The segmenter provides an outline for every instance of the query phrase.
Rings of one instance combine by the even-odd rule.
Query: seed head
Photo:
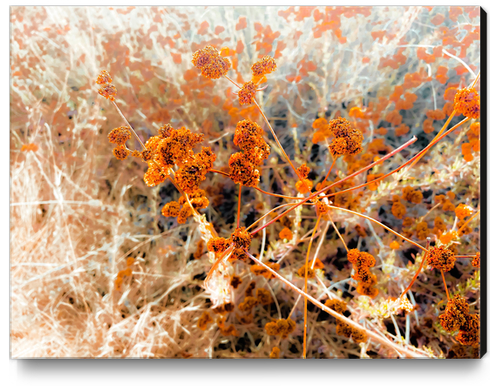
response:
[[[254,82],[250,81],[250,82],[245,83],[239,91],[238,94],[239,99],[239,103],[242,105],[248,105],[252,103],[257,91],[257,86]]]
[[[116,87],[112,84],[107,84],[109,85],[105,85],[98,90],[98,93],[102,96],[111,101],[114,101],[117,94],[117,90]]]
[[[466,117],[477,119],[480,115],[480,97],[477,92],[473,87],[468,88],[464,88],[458,91],[455,96],[454,101],[454,110],[458,113],[462,114]]]
[[[122,127],[115,128],[110,132],[108,136],[109,142],[118,145],[124,145],[131,137],[131,133],[130,128],[126,126],[122,126]]]
[[[104,85],[112,82],[112,79],[110,75],[107,70],[102,70],[98,76],[96,80],[96,83],[99,85]]]
[[[168,202],[170,203],[165,204],[161,211],[163,216],[168,217],[177,217],[179,214],[180,209],[180,205],[179,203],[175,201]]]
[[[124,144],[122,145],[117,147],[113,149],[113,155],[119,160],[123,160],[127,158],[130,152],[126,149],[125,145]]]
[[[229,60],[221,56],[219,52],[215,47],[211,46],[206,46],[206,47],[197,51],[193,55],[192,62],[194,66],[200,70],[202,75],[207,78],[212,79],[217,79],[223,76],[227,73],[231,66],[231,64]]]
[[[438,247],[430,247],[428,252],[427,263],[434,268],[439,269],[443,272],[449,271],[455,266],[456,258],[453,252],[445,246],[440,246]]]

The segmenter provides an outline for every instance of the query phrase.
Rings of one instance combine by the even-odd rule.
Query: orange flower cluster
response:
[[[217,79],[223,76],[227,73],[231,66],[231,64],[229,60],[221,56],[219,51],[215,47],[211,46],[206,46],[206,47],[197,51],[193,55],[192,64],[198,69],[200,70],[202,75],[207,78],[212,79]]]
[[[177,217],[177,221],[179,224],[183,224],[186,222],[187,218],[191,216],[193,212],[192,208],[195,210],[204,209],[209,205],[209,201],[205,194],[205,190],[199,189],[188,195],[189,201],[188,203],[187,200],[185,196],[181,196],[178,202],[172,201],[164,205],[162,209],[162,214],[166,217]],[[188,204],[192,204],[192,207]]]
[[[329,124],[327,120],[325,118],[321,117],[322,118],[319,118],[314,121],[312,126],[316,131],[313,136],[312,140],[313,144],[316,144],[322,141],[331,136],[332,136],[332,133],[329,128]]]
[[[131,137],[131,133],[130,128],[126,126],[122,126],[122,127],[115,128],[110,132],[108,136],[109,142],[118,145],[124,145]]]
[[[119,146],[113,149],[113,155],[119,160],[125,160],[128,156],[130,154],[129,150],[126,149],[125,145],[121,145],[123,146]]]
[[[274,277],[275,277],[275,275],[271,273],[266,269],[259,265],[254,265],[250,267],[251,272],[256,275],[265,277],[266,279],[270,279]],[[279,270],[280,266],[278,263],[266,263],[267,267],[268,265],[272,270],[277,271]]]
[[[336,333],[341,336],[348,338],[352,337],[353,341],[357,343],[366,342],[367,340],[367,336],[365,332],[357,329],[353,328],[346,323],[342,321],[337,319]],[[334,299],[330,299],[325,302],[326,306],[332,309],[338,313],[342,314],[346,311],[347,307],[346,303],[342,301]]]
[[[253,64],[251,68],[253,75],[253,82],[257,83],[266,75],[271,73],[276,70],[277,66],[274,58],[267,56],[263,56],[260,60]]]
[[[457,218],[458,216],[458,219],[462,220],[472,214],[472,210],[468,205],[460,204],[455,208],[455,213]]]
[[[480,152],[480,122],[473,122],[470,126],[470,130],[466,132],[470,143],[462,143],[462,153],[464,158],[468,163],[474,159],[473,152]]]
[[[279,359],[280,357],[280,349],[277,347],[273,347],[271,353],[269,355],[270,358],[273,359]]]
[[[238,332],[235,327],[236,326],[232,325],[225,326],[225,318],[220,318],[217,323],[222,335],[224,336],[228,336],[232,335],[234,336],[238,336]]]
[[[242,280],[239,276],[235,275],[233,275],[230,280],[230,285],[235,289],[237,289],[242,282]]]
[[[416,227],[416,232],[417,238],[421,240],[424,240],[429,236],[430,232],[427,222],[423,221],[422,221],[418,223]]]
[[[289,241],[292,240],[293,236],[293,234],[289,228],[288,227],[284,227],[280,232],[279,234],[279,238],[281,239],[285,239]]]
[[[439,316],[439,321],[444,329],[449,332],[453,332],[459,329],[460,330],[456,338],[460,344],[467,345],[476,346],[479,344],[480,332],[480,320],[478,315],[472,314],[469,313],[469,306],[464,298],[463,298],[457,293],[453,298],[449,300],[444,313]]]
[[[176,173],[176,181],[184,192],[191,193],[198,189],[199,185],[206,179],[206,175],[213,166],[213,162],[216,160],[216,156],[209,147],[203,147],[199,153],[198,153],[180,168]]]
[[[472,266],[476,268],[480,268],[480,252],[477,252],[473,259],[472,260]]]
[[[268,335],[275,336],[280,336],[282,339],[286,339],[288,335],[294,331],[296,327],[296,322],[289,318],[285,319],[274,319],[270,322],[265,325],[265,329]]]
[[[328,205],[322,200],[319,200],[317,204],[316,205],[317,214],[318,216],[322,216],[327,214],[329,209]]]
[[[270,148],[266,143],[262,136],[263,132],[262,128],[257,124],[247,119],[238,122],[236,128],[234,142],[243,152],[234,153],[230,157],[229,161],[230,173],[230,177],[235,183],[239,183],[249,187],[257,187],[260,177],[260,172],[257,166],[261,165],[266,158],[270,155]]]
[[[376,297],[378,293],[378,289],[374,287],[377,283],[377,277],[369,271],[375,264],[375,258],[370,254],[366,252],[361,252],[357,249],[350,249],[347,255],[348,261],[352,263],[356,273],[351,277],[359,282],[357,289],[358,294],[369,296],[372,298]]]
[[[316,259],[313,266],[310,265],[308,268],[308,278],[312,278],[316,276],[314,270],[318,269],[322,269],[324,268],[324,264],[318,259]],[[304,278],[305,277],[306,265],[304,265],[296,272],[299,276]]]
[[[311,191],[312,187],[313,187],[313,183],[312,181],[307,179],[303,179],[296,182],[295,186],[298,191],[303,194],[306,194]]]
[[[375,180],[384,176],[384,174],[382,173],[378,173],[376,174],[369,174],[367,177],[367,182],[369,182]],[[377,181],[368,185],[369,190],[374,191],[379,187],[381,181]]]
[[[409,186],[408,186],[404,188],[403,189],[402,199],[417,204],[421,203],[423,199],[423,195],[422,192],[418,191],[413,188]]]
[[[238,307],[242,312],[250,312],[258,303],[258,299],[252,296],[247,296],[242,303],[239,304]]]
[[[257,91],[257,85],[252,81],[245,83],[239,91],[238,94],[239,99],[239,103],[242,105],[248,105],[252,103]]]
[[[227,313],[231,313],[234,309],[234,304],[232,303],[223,303],[225,304],[221,304],[213,309],[213,312],[220,315],[223,315]]]
[[[263,288],[258,288],[256,292],[256,297],[259,303],[264,306],[271,304],[272,304],[273,300],[270,292],[267,290]]]
[[[114,128],[108,135],[109,142],[118,145],[117,147],[113,149],[113,154],[118,160],[122,160],[126,159],[129,154],[129,150],[127,148],[125,144],[131,137],[131,132],[129,127],[124,126],[122,127]]]
[[[241,149],[251,164],[258,166],[262,164],[264,160],[268,158],[270,154],[270,147],[265,141],[263,137],[264,132],[258,124],[247,119],[237,122],[234,139],[234,144]]]
[[[451,270],[454,266],[456,261],[456,258],[453,251],[444,246],[437,247],[430,247],[427,258],[427,264],[434,268],[439,269],[443,272],[447,272]]]
[[[198,328],[204,331],[205,330],[206,330],[208,323],[212,322],[213,320],[209,313],[206,311],[205,310],[198,320],[197,324]]]
[[[362,149],[362,142],[364,138],[360,130],[352,127],[349,121],[343,118],[338,118],[330,121],[329,124],[329,129],[335,137],[331,143],[330,148],[334,156],[347,155],[354,155],[360,153]]]
[[[211,239],[207,242],[207,247],[210,252],[218,253],[222,253],[230,246],[231,242],[229,239],[226,239],[222,237],[215,237]]]
[[[99,94],[109,100],[114,101],[117,94],[117,90],[113,84],[111,84],[112,80],[112,78],[109,73],[105,70],[102,70],[98,76],[95,83],[102,86],[98,91]]]
[[[233,232],[231,236],[231,240],[234,244],[236,248],[241,249],[245,250],[243,251],[248,251],[249,248],[251,243],[251,238],[250,233],[244,228],[246,227],[241,227],[239,228],[238,228]]]
[[[396,196],[393,196],[393,204],[391,209],[392,213],[396,218],[400,219],[404,217],[406,213],[406,209],[405,205],[401,203],[400,198],[398,195],[394,195]]]
[[[454,101],[454,110],[457,112],[462,114],[466,117],[477,119],[480,115],[480,97],[477,92],[473,87],[468,88],[464,88],[458,91],[455,96]]]
[[[436,195],[434,199],[434,202],[437,203],[441,203],[442,205],[442,210],[445,211],[455,211],[455,207],[453,203],[451,203],[449,195],[450,192],[448,192],[448,197],[442,194],[440,195]]]

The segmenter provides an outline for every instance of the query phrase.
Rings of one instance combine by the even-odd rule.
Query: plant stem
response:
[[[308,268],[309,256],[311,248],[321,217],[318,217],[308,246],[307,251],[305,267],[305,278],[304,291],[307,295],[308,272]],[[304,300],[304,326],[303,349],[303,359],[306,359],[307,339],[307,305],[308,301],[306,297]]]
[[[257,264],[260,265],[297,293],[306,298],[315,305],[332,316],[346,323],[355,328],[364,332],[369,336],[381,344],[387,346],[400,353],[403,353],[409,357],[415,357],[422,358],[428,356],[420,354],[399,346],[389,340],[385,337],[376,334],[357,323],[338,313],[332,309],[326,306],[311,296],[295,286],[268,266],[247,252],[248,257]]]
[[[132,126],[126,118],[120,109],[115,101],[112,101],[113,104],[123,119],[127,124],[140,144],[144,150],[148,150],[147,149],[139,137],[136,133]]]
[[[237,218],[237,224],[236,228],[238,229],[239,228],[240,218],[240,212],[241,200],[242,184],[239,184],[238,201]]]
[[[414,143],[418,138],[414,137],[403,145],[369,165],[346,177],[336,182],[331,185],[320,190],[305,198],[300,202],[296,204],[266,224],[255,230],[250,234],[252,235],[258,232],[269,225],[276,221],[285,215],[299,206],[304,204],[307,201],[316,197],[322,193],[334,187],[359,174],[360,174],[369,169],[391,157],[410,145]]]
[[[426,248],[411,240],[398,233],[387,226],[376,220],[370,217],[341,207],[329,206],[331,208],[347,212],[361,217],[371,221],[381,226],[390,232],[410,243],[422,249],[427,252],[429,251]]]

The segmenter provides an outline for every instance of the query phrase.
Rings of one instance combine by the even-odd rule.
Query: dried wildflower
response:
[[[399,309],[405,310],[407,312],[411,312],[414,310],[414,306],[413,305],[408,299],[409,298],[404,297],[401,301],[400,304]]]
[[[238,336],[238,332],[233,324],[226,327],[223,325],[219,327],[222,335],[224,336],[228,336],[232,335],[234,336]]]
[[[307,179],[303,179],[296,182],[296,185],[295,183],[296,188],[300,193],[305,194],[311,191],[312,185],[313,187],[313,183],[311,180]]]
[[[242,228],[238,228],[232,233],[231,238],[232,242],[234,243],[237,248],[240,248],[246,251],[249,249],[251,242],[251,237],[249,233],[245,228],[246,227],[240,227]]]
[[[222,253],[223,252],[230,246],[231,242],[230,240],[220,237],[215,237],[211,239],[207,242],[207,247],[210,252],[218,253]]]
[[[439,247],[430,247],[428,252],[427,263],[434,268],[439,269],[444,272],[450,271],[454,266],[456,261],[456,257],[455,257],[453,252],[443,245]]]
[[[326,215],[328,212],[329,208],[327,204],[322,200],[321,200],[316,204],[316,208],[318,216]]]
[[[258,302],[257,298],[251,296],[247,296],[242,303],[239,304],[238,307],[241,311],[246,312],[250,312],[258,303]]]
[[[329,129],[335,137],[330,146],[333,156],[346,155],[354,155],[360,153],[362,149],[362,142],[364,138],[360,130],[352,127],[349,121],[343,118],[339,118],[329,121]]]
[[[342,314],[346,311],[347,307],[347,305],[345,302],[338,300],[334,299],[330,299],[325,302],[325,306],[326,306],[332,309],[337,312],[337,313]]]
[[[129,267],[133,265],[135,261],[136,260],[132,257],[130,257],[126,260],[126,264],[128,268]]]
[[[480,252],[477,252],[473,258],[472,261],[472,266],[476,268],[480,268]]]
[[[109,85],[105,85],[98,90],[98,93],[102,96],[111,101],[114,101],[117,94],[117,90],[116,87],[112,84],[107,84]]]
[[[339,320],[338,319],[336,327],[336,331],[337,335],[347,337],[345,338],[349,338],[351,336],[352,332],[352,328],[346,323]]]
[[[242,249],[240,248],[235,248],[232,253],[229,259],[230,260],[239,260],[243,261],[247,259],[248,257],[247,253]]]
[[[272,279],[275,275],[271,273],[266,269],[259,265],[254,265],[249,268],[252,272],[252,273],[258,276],[260,275],[268,279]],[[267,263],[265,264],[275,271],[278,271],[280,266],[278,263]]]
[[[454,101],[454,110],[458,113],[462,114],[466,117],[477,119],[480,115],[480,97],[477,92],[473,87],[468,88],[464,88],[458,91],[455,96]]]
[[[192,214],[192,210],[191,206],[187,203],[185,203],[182,207],[177,218],[177,222],[180,224],[184,224],[186,222],[187,218],[191,216]]]
[[[313,266],[310,265],[308,268],[308,278],[312,278],[316,276],[314,270],[319,269],[323,269],[324,265],[320,260],[316,259]],[[306,265],[304,265],[296,272],[299,276],[304,278],[305,277]]]
[[[101,85],[107,84],[112,82],[112,79],[110,75],[107,70],[102,70],[98,76],[96,80],[96,84]]]
[[[260,177],[260,173],[253,163],[248,160],[245,154],[241,153],[235,153],[230,156],[229,162],[230,172],[230,178],[236,183],[240,183],[248,187],[255,187],[258,185]]]
[[[446,245],[450,243],[452,240],[457,238],[457,233],[454,231],[450,231],[448,232],[444,232],[439,238],[442,244]]]
[[[108,136],[109,142],[118,145],[124,145],[131,137],[131,133],[130,128],[126,126],[122,126],[122,127],[115,128],[110,132]]]
[[[209,313],[210,312],[205,311],[200,317],[198,320],[197,325],[202,331],[206,330],[208,323],[212,322],[213,320]]]
[[[273,299],[270,292],[267,290],[263,288],[258,288],[256,293],[256,297],[258,301],[260,304],[265,306],[266,305],[272,304],[273,300]]]
[[[375,258],[370,254],[366,252],[361,252],[357,249],[350,249],[347,255],[348,261],[352,263],[355,267],[359,267],[363,266],[368,267],[373,267],[375,264]]]
[[[176,173],[175,177],[178,184],[183,191],[187,193],[191,193],[198,189],[199,185],[205,180],[206,169],[204,169],[203,165],[197,162],[198,161],[193,161],[181,167]]]
[[[357,329],[352,329],[351,337],[355,343],[360,343],[367,342],[367,335],[364,331]]]
[[[413,187],[408,186],[403,189],[402,199],[417,204],[421,203],[423,199],[423,195],[420,191],[416,191]]]
[[[248,105],[252,103],[257,91],[257,86],[254,82],[250,81],[250,82],[245,83],[242,87],[238,92],[239,102],[242,105]]]
[[[124,144],[113,149],[113,155],[119,160],[125,160],[128,156],[131,153],[126,148]]]
[[[161,211],[163,216],[168,217],[177,217],[179,214],[180,209],[180,205],[179,203],[175,201],[168,202],[170,203],[165,204]]]
[[[269,56],[265,56],[260,59],[260,60],[253,64],[251,68],[254,78],[255,82],[256,81],[260,80],[260,78],[267,74],[269,74],[276,70],[277,66],[274,58],[273,58]]]
[[[461,220],[471,215],[472,214],[472,210],[468,205],[460,204],[455,208],[455,213],[457,217]]]
[[[280,349],[277,347],[273,347],[271,353],[269,355],[270,358],[273,359],[279,359],[280,357]]]
[[[455,331],[465,324],[467,320],[469,313],[469,306],[464,298],[463,298],[457,293],[453,298],[449,300],[444,313],[439,316],[440,323],[445,330],[449,332]]]
[[[239,288],[238,287],[242,282],[242,280],[239,276],[233,275],[230,280],[230,285],[235,289]]]
[[[172,124],[166,124],[162,126],[161,126],[158,131],[161,138],[166,139],[166,138],[170,138],[175,130],[171,125]]]
[[[406,207],[398,200],[400,199],[396,200],[394,198],[399,196],[394,196],[393,200],[394,200],[391,210],[393,215],[397,218],[400,219],[404,217],[406,213]]]
[[[245,296],[252,296],[254,291],[256,287],[256,283],[255,281],[251,281],[247,287],[245,291]]]
[[[268,335],[275,336],[281,336],[282,339],[286,339],[288,335],[294,331],[296,327],[296,323],[289,318],[285,319],[280,319],[278,320],[274,319],[270,322],[265,325],[265,329]]]
[[[291,231],[288,227],[284,227],[279,234],[279,238],[282,239],[287,239],[288,241],[292,240],[293,236],[293,235]]]
[[[390,246],[390,248],[394,250],[398,250],[400,248],[400,244],[395,240],[391,242],[389,246]]]
[[[213,312],[220,315],[224,315],[224,314],[232,312],[234,309],[234,304],[232,303],[227,302],[218,306],[213,309]]]
[[[147,186],[152,187],[157,185],[163,182],[165,179],[167,175],[168,171],[159,167],[155,162],[149,162],[148,164],[148,168],[144,176],[144,180]]]
[[[206,47],[197,51],[193,55],[192,64],[201,71],[201,73],[204,77],[212,79],[217,79],[223,76],[227,73],[231,66],[231,64],[229,60],[221,56],[219,52],[215,47],[211,46],[206,46]]]
[[[418,239],[423,240],[424,240],[428,237],[430,233],[427,222],[423,221],[422,221],[418,223],[416,227],[416,232]]]
[[[309,173],[311,169],[305,164],[302,164],[297,170],[300,176],[304,179],[306,179],[307,178]]]
[[[380,178],[384,176],[384,174],[382,173],[378,173],[376,174],[369,174],[367,177],[367,182],[369,182]],[[377,181],[368,185],[368,187],[371,191],[375,191],[379,186],[381,181]]]
[[[460,330],[456,338],[457,341],[462,344],[465,345],[478,346],[480,339],[480,319],[478,315],[472,314],[468,314],[466,317],[466,322],[460,326]]]

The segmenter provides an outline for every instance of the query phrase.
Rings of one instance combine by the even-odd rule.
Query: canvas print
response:
[[[481,357],[486,351],[481,325],[485,304],[481,297],[486,255],[480,237],[482,212],[481,168],[485,130],[480,130],[480,101],[484,99],[481,42],[487,15],[479,6],[175,7],[16,6],[10,8],[10,212],[11,358],[261,358],[265,359],[402,358],[452,359]]]

